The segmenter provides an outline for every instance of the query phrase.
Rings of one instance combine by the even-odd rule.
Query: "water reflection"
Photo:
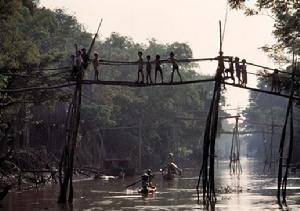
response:
[[[138,177],[127,178],[124,180],[111,180],[107,181],[97,180],[93,180],[83,181],[75,183],[76,193],[73,205],[58,205],[56,202],[58,188],[56,186],[19,193],[10,193],[6,199],[1,204],[0,210],[18,211],[63,210],[70,210],[74,211],[81,210],[89,211],[102,210],[175,210],[179,211],[184,210],[203,210],[202,205],[197,205],[197,195],[195,189],[199,169],[189,169],[185,171],[183,176],[172,181],[163,181],[159,172],[155,177],[154,182],[157,186],[158,191],[154,194],[145,197],[137,193],[139,187],[135,187],[126,190],[126,185],[133,183]],[[254,210],[279,210],[275,197],[276,189],[276,177],[263,174],[263,164],[251,159],[242,159],[243,174],[239,175],[230,175],[227,161],[219,161],[216,167],[216,186],[218,187],[217,202],[215,206],[215,210],[228,210],[232,211],[237,210],[241,211]],[[295,176],[289,180],[288,197],[289,210],[300,210],[300,178]]]

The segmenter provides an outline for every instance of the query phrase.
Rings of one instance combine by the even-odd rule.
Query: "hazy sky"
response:
[[[101,18],[103,18],[103,22],[101,30],[101,34],[105,37],[109,36],[111,32],[115,32],[132,37],[135,42],[146,42],[147,39],[154,38],[163,43],[171,43],[175,41],[184,42],[188,43],[193,50],[194,58],[211,57],[217,56],[219,48],[219,34],[218,21],[221,20],[224,24],[227,3],[226,0],[147,0],[62,0],[40,0],[41,5],[50,8],[61,8],[65,9],[67,13],[75,15],[79,21],[85,26],[88,31],[95,32]],[[246,17],[240,12],[229,10],[225,38],[223,46],[223,50],[226,55],[238,56],[244,58],[248,61],[263,65],[274,66],[266,55],[259,48],[266,44],[272,44],[274,40],[271,34],[273,25],[272,18],[265,16]],[[228,96],[235,96],[235,100],[231,99],[229,104],[238,105],[245,105],[248,96],[246,91],[237,89],[228,89]],[[215,65],[207,64],[200,64],[200,72],[205,73],[215,73]],[[250,77],[250,85],[255,85],[255,80]]]

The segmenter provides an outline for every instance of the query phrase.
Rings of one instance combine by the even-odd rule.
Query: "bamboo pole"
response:
[[[288,153],[285,168],[285,174],[283,178],[282,185],[282,192],[283,202],[286,206],[286,191],[288,176],[290,165],[292,157],[294,142],[294,132],[293,113],[293,101],[291,98],[290,103],[290,137]],[[293,73],[292,78],[292,80],[291,95],[292,96],[294,92],[294,80],[295,76]],[[294,68],[293,72],[294,74],[297,68],[297,61],[295,61],[294,64]]]
[[[74,158],[76,146],[80,120],[81,98],[82,87],[81,82],[81,76],[78,76],[77,83],[74,93],[73,99],[69,107],[67,121],[67,128],[66,143],[62,155],[59,168],[60,182],[60,191],[58,199],[58,203],[65,203],[68,197],[68,202],[73,203],[73,186],[72,182],[74,165]],[[62,181],[62,171],[64,176]]]
[[[283,179],[282,177],[283,169],[283,154],[284,150],[285,142],[286,131],[289,114],[290,114],[293,106],[294,85],[295,74],[296,68],[294,57],[293,60],[293,70],[291,86],[291,92],[290,97],[288,103],[285,119],[284,125],[282,131],[279,150],[279,166],[278,173],[277,192],[277,201],[279,205],[282,205],[281,200],[281,192],[283,195],[283,202],[286,203],[286,189],[287,175],[288,167],[290,166],[286,166],[286,175]],[[293,136],[290,140],[290,144],[293,143]],[[293,122],[291,122],[291,131],[292,133]],[[291,121],[294,119],[291,116]],[[290,151],[288,155],[292,154],[290,153]],[[292,150],[292,149],[293,148],[289,149]],[[289,134],[292,135],[294,134]]]
[[[139,148],[138,155],[138,167],[141,172],[142,170],[142,121],[140,117],[139,121],[138,134],[139,139],[138,150]]]
[[[207,118],[204,136],[203,147],[203,157],[202,166],[200,170],[199,175],[197,187],[198,200],[199,202],[199,188],[201,177],[202,179],[202,189],[203,191],[202,196],[203,200],[203,204],[207,206],[213,206],[216,200],[215,189],[214,175],[215,153],[215,143],[217,132],[218,125],[218,121],[219,117],[218,116],[220,96],[222,80],[222,74],[224,70],[222,67],[224,63],[224,59],[222,51],[222,37],[221,22],[219,22],[220,32],[220,49],[218,59],[218,66],[215,77],[215,83],[213,95],[209,111]]]

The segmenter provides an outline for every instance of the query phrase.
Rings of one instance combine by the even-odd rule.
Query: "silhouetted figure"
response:
[[[152,81],[151,74],[152,66],[150,60],[151,59],[150,55],[147,55],[146,58],[147,59],[146,66],[146,80],[147,84],[153,83]]]
[[[137,62],[138,66],[138,76],[137,83],[143,83],[144,83],[144,78],[143,67],[143,63],[142,52],[138,52],[138,54],[139,58]],[[140,76],[141,74],[141,80],[142,78],[141,82],[140,81]]]
[[[165,169],[167,169],[167,173],[163,175],[165,175],[167,179],[171,179],[172,177],[173,176],[177,174],[181,175],[182,171],[183,170],[179,168],[174,162],[174,155],[173,153],[169,153],[168,162],[168,163],[162,170],[161,168],[161,172],[164,173]]]
[[[163,79],[163,75],[161,66],[160,55],[156,55],[155,64],[155,84],[156,82],[157,76],[157,72],[159,72],[161,76],[161,82],[164,83]]]
[[[277,70],[276,68],[272,74],[272,78],[271,91],[274,92],[272,91],[279,93],[280,93],[281,89],[281,82],[280,80],[278,68]]]
[[[0,191],[0,200],[3,200],[5,196],[6,196],[9,191],[11,187],[8,185],[5,187],[4,188],[2,191],[1,193]]]
[[[242,79],[242,86],[246,86],[247,84],[247,71],[246,60],[244,59],[243,58],[241,67]]]
[[[148,193],[149,181],[149,175],[147,173],[143,173],[141,176],[141,181],[142,189],[139,191],[142,193]]]
[[[94,57],[92,61],[94,72],[94,80],[99,80],[99,69],[98,71],[99,63],[99,57],[98,53],[94,53]]]
[[[147,170],[148,180],[148,185],[151,187],[153,187],[152,182],[153,177],[154,179],[154,174],[151,173],[151,169],[149,169]]]
[[[233,81],[233,83],[235,83],[234,72],[234,67],[233,58],[231,57],[227,58],[229,59],[229,66],[226,70],[225,68],[226,77],[228,77],[228,73],[230,73],[230,77]]]
[[[82,68],[82,64],[83,60],[82,59],[81,52],[79,49],[76,53],[75,60],[75,66],[76,72],[75,76],[76,74],[76,79],[79,77],[83,77]]]
[[[82,53],[81,57],[82,55],[82,62],[83,60],[82,66],[83,64],[83,69],[86,69],[88,67],[89,57],[87,53],[86,48],[82,48],[81,51]]]
[[[173,83],[174,75],[175,69],[177,73],[180,78],[181,83],[182,82],[182,78],[180,73],[179,71],[179,67],[177,63],[177,61],[174,57],[174,53],[172,51],[170,54],[170,59],[169,57],[168,61],[169,59],[172,64],[172,68],[171,79],[171,83]]]
[[[224,81],[225,77],[225,66],[223,52],[221,51],[220,50],[219,55],[217,58],[218,60],[218,64],[216,77],[222,77],[220,78],[216,78],[217,80],[221,80],[221,82],[225,82]],[[224,90],[225,88],[226,90],[225,83],[223,83]]]
[[[241,67],[239,63],[239,58],[237,57],[236,56],[234,61],[235,67],[236,75],[238,82],[239,85],[241,82]]]
[[[216,75],[221,75],[225,76],[225,67],[223,53],[221,50],[219,53],[219,56],[217,57],[218,61],[217,73],[219,73]]]

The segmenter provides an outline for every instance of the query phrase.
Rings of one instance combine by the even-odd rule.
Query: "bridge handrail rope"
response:
[[[273,95],[280,96],[285,98],[289,98],[290,96],[286,94],[278,93],[270,91],[259,89],[251,87],[243,86],[243,87],[237,84],[225,82],[221,82],[227,85],[233,86],[239,88],[247,89],[253,91],[260,92]],[[295,100],[300,100],[300,96],[294,95],[292,98]]]
[[[109,60],[105,60],[101,59],[99,63],[105,65],[136,65],[139,63],[136,61],[121,61]],[[177,62],[180,63],[189,63],[194,62],[209,61],[213,61],[218,59],[214,57],[215,58],[193,58],[181,59],[177,59]],[[162,64],[163,63],[170,63],[172,62],[166,59],[164,60],[160,60]],[[153,64],[156,62],[154,61],[149,62],[152,64]],[[145,64],[148,62],[142,62]]]
[[[72,66],[63,66],[65,67],[49,68],[33,68],[29,70],[33,72],[33,73],[28,74],[14,73],[10,71],[25,71],[30,69],[28,68],[0,68],[0,75],[11,76],[27,77],[34,76],[39,76],[42,74],[36,71],[55,70],[66,70],[66,71],[58,73],[53,73],[53,75],[58,74],[62,74],[72,70]],[[133,65],[137,65],[137,61],[124,61],[108,60],[104,60],[100,59],[99,62],[100,65],[114,66]],[[177,62],[180,63],[187,63],[205,61],[209,61],[218,60],[215,58],[200,58],[192,59],[194,58],[191,58],[187,59],[178,59]],[[161,60],[161,63],[170,63],[170,61],[168,60]],[[152,64],[154,64],[154,61],[151,61]],[[43,75],[46,76],[53,76],[51,75]],[[146,62],[143,63],[146,64]]]
[[[30,68],[0,68],[0,75],[15,76],[20,76],[25,77],[33,75],[40,75],[40,73],[36,73],[36,71],[48,71],[53,70],[51,71],[58,70],[70,70],[73,68],[70,66],[62,66],[64,67],[50,68],[32,68],[33,73],[29,74],[19,74],[15,73],[3,72],[4,71],[14,71],[27,70]],[[110,60],[106,60],[100,59],[99,62],[100,65],[116,66],[127,65],[137,65],[137,61],[126,61]],[[177,59],[178,64],[179,63],[188,63],[206,61],[217,61],[218,59],[217,57],[213,57],[211,58],[199,58]],[[247,65],[253,66],[261,68],[268,70],[273,70],[277,69],[279,73],[285,74],[292,75],[292,73],[281,70],[278,70],[278,69],[256,64],[251,62],[246,62]],[[170,61],[168,60],[161,60],[162,63],[170,63]],[[234,56],[224,56],[224,58],[232,57]],[[300,77],[300,74],[295,74],[295,76]],[[228,62],[228,59],[224,59],[225,62]],[[151,61],[152,65],[155,61]],[[249,73],[254,75],[254,73],[247,72]],[[260,76],[264,76],[262,75],[257,75]],[[146,64],[146,62],[143,63]]]
[[[73,68],[70,66],[62,66],[64,67],[48,68],[25,68],[27,67],[21,68],[8,68],[6,67],[0,68],[0,74],[4,74],[5,72],[2,71],[24,71],[29,70],[35,73],[37,71],[47,71],[53,70],[51,71],[58,70],[62,70],[67,69],[69,70]],[[137,62],[135,61],[124,61],[112,60],[108,60],[100,59],[99,62],[100,64],[105,65],[137,65]],[[213,61],[218,59],[215,57],[211,57],[213,58],[193,58],[181,59],[177,59],[177,62],[180,63],[187,63],[205,61]],[[162,63],[172,63],[168,60],[161,60]],[[154,64],[154,61],[149,62],[153,64]],[[143,63],[146,64],[146,62]],[[13,74],[15,73],[10,73]]]
[[[269,70],[273,70],[274,71],[276,69],[279,71],[277,72],[284,74],[292,75],[294,74],[293,73],[277,69],[277,68],[272,68],[256,64],[250,62],[246,62],[246,64],[249,64],[247,65],[258,67]],[[298,77],[300,77],[300,74],[296,74],[296,72],[294,75]]]

